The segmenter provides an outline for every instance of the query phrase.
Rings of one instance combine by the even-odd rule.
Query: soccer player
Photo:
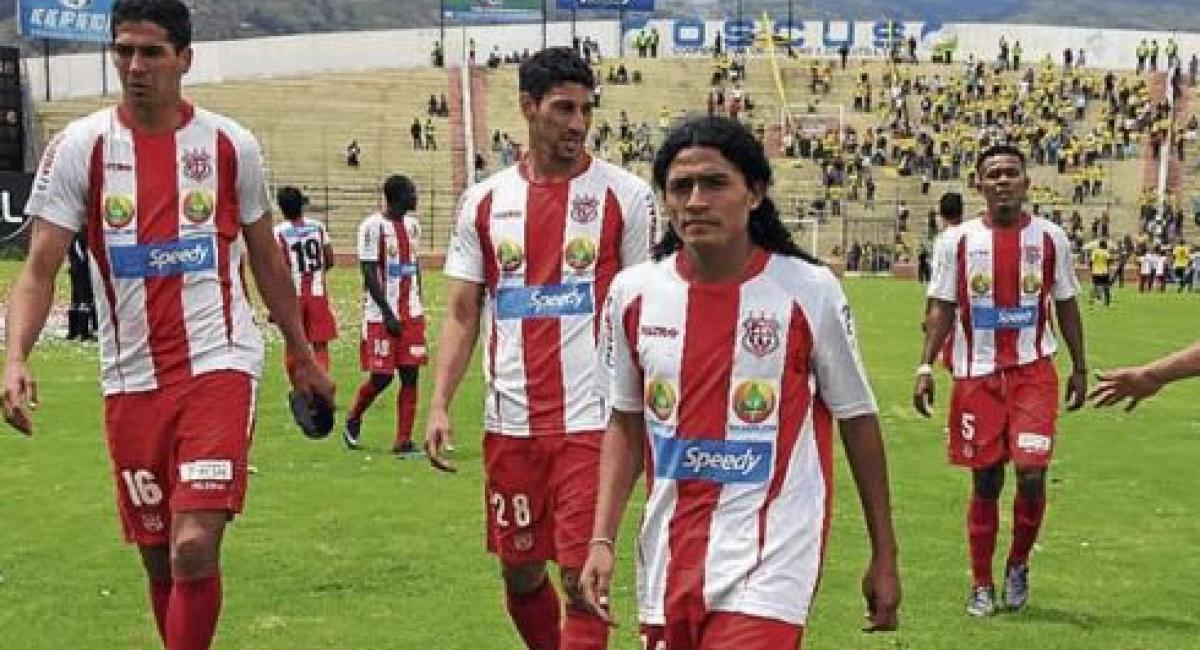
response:
[[[1184,292],[1186,282],[1188,273],[1188,269],[1191,263],[1191,250],[1184,240],[1180,239],[1172,249],[1172,267],[1174,280],[1178,284],[1177,292]]]
[[[964,205],[962,195],[956,192],[946,192],[939,198],[939,212],[942,222],[942,231],[935,240],[931,266],[931,273],[938,263],[940,259],[936,253],[945,237],[950,236],[947,233],[962,223],[964,211]],[[948,336],[941,346],[940,359],[946,369],[951,370],[953,363],[953,339]],[[929,312],[931,299],[927,299],[926,310],[926,316]]]
[[[2,401],[6,421],[26,434],[32,433],[31,407],[37,402],[36,382],[27,361],[53,301],[55,276],[75,232],[85,228],[98,313],[105,427],[114,473],[119,511],[125,538],[138,546],[149,581],[150,596],[159,632],[167,650],[201,650],[211,647],[222,599],[220,545],[227,523],[243,506],[257,380],[263,360],[263,343],[244,292],[242,261],[247,258],[261,296],[281,331],[294,364],[290,379],[295,390],[333,404],[333,385],[316,362],[301,325],[295,293],[273,236],[259,146],[251,134],[231,120],[200,109],[181,97],[181,79],[192,63],[190,12],[181,0],[118,0],[111,13],[114,61],[123,90],[119,104],[72,122],[47,146],[27,208],[34,224],[27,261],[10,295]]]
[[[447,411],[468,363],[484,317],[483,364],[486,386],[484,437],[488,549],[500,560],[510,616],[527,647],[537,650],[606,648],[608,626],[588,611],[577,588],[593,517],[600,444],[606,420],[605,404],[594,391],[596,324],[594,315],[618,269],[647,259],[655,211],[653,192],[644,181],[587,153],[584,148],[591,121],[592,70],[570,48],[549,48],[524,61],[519,72],[520,107],[529,129],[529,153],[517,165],[496,173],[465,193],[446,263],[447,307],[425,442],[433,464],[445,468],[441,453],[452,424]],[[545,573],[547,560],[559,565],[568,602],[565,621],[561,621],[559,598]]]
[[[1111,306],[1111,259],[1106,240],[1100,239],[1090,253],[1090,263],[1093,287],[1093,301],[1102,302],[1106,306]]]
[[[972,469],[973,491],[966,517],[973,583],[966,610],[973,616],[988,616],[997,611],[991,566],[998,526],[998,501],[1004,481],[1006,461],[1013,460],[1017,480],[1012,541],[1005,570],[1004,605],[1013,610],[1023,607],[1028,597],[1028,561],[1044,515],[1046,470],[1052,456],[1058,406],[1057,375],[1051,358],[1056,348],[1049,315],[1052,302],[1074,366],[1065,386],[1069,411],[1079,408],[1086,393],[1083,333],[1076,298],[1078,291],[1069,243],[1062,229],[1041,217],[1032,217],[1022,209],[1030,182],[1021,151],[1005,144],[985,149],[977,164],[979,185],[987,206],[984,216],[963,223],[940,242],[934,276],[929,286],[930,310],[927,316],[924,346],[914,388],[913,404],[927,418],[935,389],[931,365],[945,337],[954,329],[954,384],[949,417],[948,454],[952,463]]]
[[[1143,400],[1154,395],[1166,385],[1176,381],[1200,375],[1200,341],[1185,348],[1141,366],[1110,370],[1098,374],[1099,383],[1088,397],[1097,408],[1115,405],[1128,398],[1125,411],[1131,411]]]
[[[638,547],[638,601],[644,648],[675,650],[730,648],[758,650],[799,647],[820,573],[831,512],[832,423],[836,417],[864,511],[873,554],[862,583],[872,630],[896,629],[900,589],[885,456],[876,405],[859,357],[849,306],[833,273],[795,246],[767,193],[772,171],[761,146],[747,128],[727,118],[699,118],[669,134],[653,164],[653,182],[662,191],[669,227],[653,253],[655,261],[621,272],[613,282],[602,324],[600,388],[612,410],[602,452],[599,498],[583,583],[590,605],[607,617],[616,533],[634,485],[644,468],[648,494]]]
[[[307,200],[297,187],[283,186],[276,192],[276,201],[284,220],[274,227],[274,233],[285,262],[290,269],[299,301],[299,307],[306,338],[312,347],[317,362],[327,374],[330,369],[328,343],[337,337],[337,324],[328,300],[326,271],[334,266],[334,253],[325,225],[319,221],[305,217],[302,210]],[[290,355],[285,358],[285,366],[290,374],[295,361]]]
[[[362,335],[360,347],[360,368],[370,374],[357,390],[355,400],[346,417],[344,439],[348,449],[359,449],[362,417],[380,393],[390,385],[394,373],[401,380],[396,400],[396,429],[392,452],[399,458],[408,458],[419,454],[411,440],[418,394],[418,371],[427,361],[424,314],[421,297],[421,278],[419,265],[420,225],[415,213],[418,197],[415,185],[405,175],[392,175],[384,181],[382,209],[367,217],[358,228],[358,251],[364,287]]]

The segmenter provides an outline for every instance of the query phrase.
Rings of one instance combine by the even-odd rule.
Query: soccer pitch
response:
[[[863,636],[859,580],[868,556],[858,501],[839,449],[835,519],[822,584],[804,647],[811,649],[884,648],[945,649],[971,648],[1168,649],[1196,647],[1200,631],[1200,559],[1195,552],[1200,419],[1194,402],[1200,383],[1175,385],[1134,412],[1086,410],[1062,417],[1046,520],[1032,563],[1030,606],[1021,613],[976,621],[963,611],[969,579],[963,513],[969,477],[944,462],[942,427],[950,381],[939,373],[936,419],[926,422],[913,412],[909,398],[920,342],[921,290],[915,282],[864,279],[846,281],[865,361],[880,404],[889,454],[904,592],[899,634]],[[303,650],[322,648],[507,649],[522,647],[505,613],[496,563],[482,548],[483,510],[480,450],[481,374],[475,361],[454,404],[458,475],[440,475],[423,462],[391,458],[394,387],[369,411],[363,427],[364,451],[347,452],[337,434],[324,441],[307,441],[296,430],[286,409],[278,337],[273,335],[262,389],[247,508],[226,536],[223,571],[226,594],[216,649]],[[0,433],[0,649],[158,648],[137,553],[121,544],[102,429],[95,347],[45,340],[34,356],[41,402],[32,439]],[[1112,309],[1083,306],[1089,367],[1095,370],[1147,360],[1194,340],[1200,295],[1144,294],[1117,289]],[[343,337],[332,346],[341,417],[361,379],[357,359],[359,289],[355,269],[337,269],[332,276]],[[627,517],[620,546],[612,649],[639,649],[633,608],[631,543],[636,507]],[[1002,499],[997,576],[1008,548],[1012,479]],[[440,278],[431,273],[425,284],[435,340],[442,300]],[[417,436],[421,439],[431,368],[424,370]],[[18,264],[0,264],[0,290],[6,295]]]

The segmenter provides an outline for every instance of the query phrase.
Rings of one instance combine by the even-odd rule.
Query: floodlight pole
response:
[[[443,68],[445,64],[446,41],[445,34],[445,18],[446,14],[445,7],[445,0],[439,0],[439,23],[440,43],[443,54]]]
[[[542,49],[546,49],[548,43],[547,34],[547,0],[542,0]]]

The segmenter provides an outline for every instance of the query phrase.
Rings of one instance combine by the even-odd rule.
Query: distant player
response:
[[[1090,262],[1093,290],[1092,301],[1101,302],[1106,306],[1111,306],[1111,257],[1106,240],[1100,239],[1090,253]]]
[[[989,616],[997,610],[991,567],[999,522],[998,501],[1005,478],[1005,463],[1011,459],[1016,468],[1017,492],[1014,501],[1013,539],[1005,569],[1004,606],[1015,610],[1024,606],[1028,596],[1028,562],[1044,515],[1046,472],[1053,454],[1058,408],[1058,380],[1052,357],[1057,347],[1049,320],[1052,304],[1074,365],[1065,388],[1069,411],[1077,409],[1085,398],[1087,381],[1082,327],[1076,297],[1078,289],[1069,242],[1061,227],[1022,211],[1030,182],[1022,152],[1008,145],[996,145],[982,152],[977,165],[980,189],[988,206],[985,215],[961,224],[940,242],[936,270],[928,291],[931,309],[927,317],[924,346],[914,388],[913,401],[918,412],[928,417],[934,391],[932,364],[946,335],[954,331],[953,393],[950,405],[948,451],[951,462],[973,470],[973,491],[968,510],[968,535],[973,581],[966,612],[975,616]]]
[[[487,546],[500,560],[510,616],[527,647],[537,650],[606,648],[609,626],[587,610],[578,583],[592,524],[600,446],[607,417],[606,405],[594,391],[597,312],[618,269],[647,259],[655,208],[653,193],[644,180],[588,154],[584,147],[591,121],[594,80],[590,67],[568,47],[543,50],[522,64],[519,74],[520,107],[529,129],[529,153],[519,162],[466,191],[443,273],[448,277],[446,313],[425,443],[436,466],[446,467],[440,456],[452,425],[447,411],[465,371],[481,325],[485,383],[484,458],[486,476]],[[568,602],[564,623],[557,593],[546,573],[546,561],[558,562]]]
[[[354,403],[347,415],[344,434],[345,444],[352,449],[359,448],[362,417],[380,393],[390,385],[394,373],[401,383],[396,400],[396,426],[392,452],[402,459],[419,454],[411,439],[418,396],[418,370],[427,360],[419,255],[421,234],[419,221],[415,216],[418,200],[416,186],[404,175],[392,175],[383,184],[383,205],[380,211],[368,216],[358,228],[358,252],[364,288],[360,358],[361,368],[370,374],[358,389]]]
[[[229,521],[243,509],[257,388],[264,353],[263,342],[245,294],[242,261],[247,261],[263,300],[280,330],[293,364],[289,379],[296,394],[333,404],[333,385],[315,360],[304,334],[291,281],[273,237],[259,145],[252,134],[228,118],[200,109],[183,98],[180,85],[193,60],[191,15],[181,0],[117,0],[111,14],[113,60],[123,89],[119,103],[70,123],[46,148],[27,207],[33,224],[27,260],[9,298],[2,402],[6,422],[28,435],[33,432],[30,410],[37,401],[37,388],[28,359],[54,300],[54,279],[75,233],[85,229],[99,324],[101,386],[104,396],[104,423],[123,534],[140,552],[160,637],[168,650],[206,650],[212,644],[222,603],[221,544]],[[62,553],[79,552],[89,540],[64,538]],[[80,593],[60,594],[64,608]]]
[[[940,262],[936,251],[940,248],[943,237],[949,236],[947,233],[962,223],[964,211],[964,204],[962,195],[956,192],[945,192],[939,200],[939,214],[942,224],[942,229],[935,241],[931,264],[931,272],[935,274],[936,265]],[[941,347],[940,358],[942,363],[947,370],[951,370],[953,361],[953,338],[948,336]],[[926,308],[926,314],[929,313],[931,299],[927,299]]]
[[[284,220],[275,226],[274,233],[284,259],[291,271],[299,302],[300,313],[306,337],[312,346],[314,355],[319,365],[328,373],[330,368],[328,343],[337,337],[337,324],[328,299],[326,271],[334,266],[334,253],[325,225],[319,221],[305,217],[303,213],[305,198],[297,187],[283,186],[276,192],[276,200]],[[289,356],[284,361],[289,374],[294,364],[294,359]]]
[[[824,560],[830,509],[833,420],[837,419],[869,531],[871,558],[862,582],[871,631],[894,630],[901,596],[884,450],[875,401],[857,351],[849,306],[834,275],[795,246],[767,193],[772,167],[752,132],[726,117],[690,120],[667,136],[654,163],[653,178],[663,195],[670,227],[654,251],[654,261],[621,272],[613,282],[602,325],[600,388],[612,410],[603,446],[598,504],[588,559],[581,580],[593,610],[608,618],[616,536],[625,506],[643,470],[648,493],[637,547],[638,605],[643,647],[655,650],[791,650],[799,648]]]
[[[1177,292],[1183,292],[1188,279],[1188,270],[1191,263],[1191,250],[1184,240],[1180,239],[1176,243],[1172,250],[1172,268],[1174,280],[1177,284]]]

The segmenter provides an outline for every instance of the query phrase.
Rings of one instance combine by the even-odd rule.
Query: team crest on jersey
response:
[[[780,345],[781,333],[781,325],[777,319],[765,313],[755,314],[752,311],[742,323],[743,335],[741,341],[744,349],[754,355],[760,357],[764,357],[776,351]]]
[[[570,216],[573,221],[580,224],[588,224],[595,220],[599,215],[599,201],[596,197],[590,196],[578,196],[572,202]]]
[[[520,244],[511,239],[503,239],[499,243],[496,249],[497,260],[500,268],[503,272],[511,274],[520,270],[524,263],[524,252]]]
[[[571,240],[564,249],[564,263],[577,272],[583,272],[589,269],[595,261],[597,256],[597,246],[595,241],[586,237],[578,237]]]
[[[1036,294],[1040,291],[1042,284],[1042,277],[1040,273],[1034,272],[1030,272],[1023,275],[1021,282],[1022,289],[1025,294]]]
[[[211,176],[213,169],[212,157],[208,152],[202,149],[184,150],[181,159],[181,165],[184,175],[188,178],[196,182],[202,182]]]
[[[733,409],[741,421],[750,424],[760,424],[767,420],[774,413],[777,402],[776,391],[769,382],[762,380],[747,380],[738,384],[733,395]]]
[[[1030,245],[1023,247],[1023,260],[1025,264],[1034,265],[1039,265],[1042,261],[1042,251],[1040,246],[1034,245]]]
[[[533,548],[533,537],[532,533],[525,531],[517,532],[513,537],[513,546],[516,551],[521,552],[527,552]]]
[[[649,382],[646,389],[646,405],[648,409],[658,420],[664,422],[669,421],[674,413],[678,400],[677,392],[673,384],[666,380],[656,378]]]
[[[969,284],[972,293],[978,296],[986,295],[990,292],[992,285],[992,281],[990,276],[984,273],[977,273],[971,276]]]
[[[186,195],[184,199],[183,210],[184,217],[193,224],[200,224],[206,222],[212,217],[214,210],[215,200],[211,192],[204,190],[193,190]]]
[[[142,513],[141,515],[143,527],[147,532],[156,533],[163,531],[165,527],[165,524],[161,516],[157,513]]]
[[[104,198],[103,205],[103,213],[105,221],[111,228],[124,228],[134,219],[135,209],[133,198],[127,195],[109,195]]]

